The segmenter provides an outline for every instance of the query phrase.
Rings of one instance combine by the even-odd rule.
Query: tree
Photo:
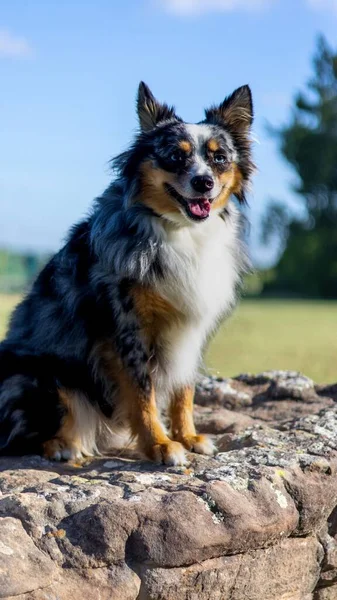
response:
[[[314,69],[313,78],[308,82],[306,91],[297,95],[289,124],[274,132],[280,142],[281,152],[295,170],[298,177],[298,185],[294,188],[303,204],[305,214],[303,218],[298,218],[288,212],[282,204],[274,201],[270,203],[263,220],[263,236],[266,243],[274,234],[278,235],[282,245],[283,253],[276,267],[274,281],[266,285],[266,291],[293,293],[304,296],[328,298],[337,298],[337,54],[332,51],[324,38],[319,37],[313,63]]]

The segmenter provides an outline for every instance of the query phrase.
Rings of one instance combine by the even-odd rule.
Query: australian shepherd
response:
[[[240,214],[233,196],[242,204],[253,169],[250,135],[253,113],[251,93],[248,85],[239,88],[219,105],[206,110],[204,121],[190,125],[177,116],[173,107],[158,102],[145,84],[140,83],[137,102],[140,130],[129,149],[113,160],[116,178],[94,205],[89,217],[73,227],[63,248],[52,257],[12,316],[6,338],[0,346],[0,450],[2,454],[39,452],[54,460],[76,460],[103,452],[115,446],[121,431],[126,430],[137,443],[139,451],[149,459],[169,465],[183,465],[186,459],[186,450],[211,455],[215,447],[207,436],[197,434],[193,420],[194,385],[205,345],[222,320],[234,307],[238,287],[248,264],[240,235]],[[160,419],[165,409],[171,425],[166,428]]]

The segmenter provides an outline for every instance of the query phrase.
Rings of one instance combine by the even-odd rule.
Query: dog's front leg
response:
[[[193,405],[194,391],[193,387],[184,387],[174,393],[171,402],[170,410],[172,435],[173,439],[180,442],[187,450],[202,454],[211,455],[215,454],[215,447],[211,440],[205,435],[197,435],[194,424],[193,415]]]
[[[156,462],[168,465],[183,465],[186,461],[185,451],[181,443],[171,440],[167,435],[163,426],[160,421],[156,404],[154,389],[153,385],[150,379],[145,387],[138,387],[125,373],[120,379],[120,389],[123,401],[127,403],[127,407],[132,434],[137,437],[139,449],[150,459]]]

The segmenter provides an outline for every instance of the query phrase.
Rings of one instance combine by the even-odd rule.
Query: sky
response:
[[[269,198],[281,199],[292,209],[298,210],[298,200],[291,189],[295,176],[279,153],[277,143],[267,132],[267,123],[277,127],[289,120],[293,97],[311,75],[311,61],[317,35],[322,32],[332,45],[336,42],[337,20],[337,0],[95,0],[1,0],[0,20],[0,246],[21,250],[54,251],[60,246],[69,227],[87,213],[93,199],[103,191],[111,179],[109,159],[127,147],[136,129],[135,98],[139,81],[146,81],[158,99],[175,105],[179,115],[190,123],[203,119],[203,108],[220,101],[238,86],[248,83],[252,89],[255,109],[254,138],[254,155],[258,167],[249,201],[252,252],[256,263],[267,264],[275,260],[275,249],[263,249],[258,242],[259,223]]]

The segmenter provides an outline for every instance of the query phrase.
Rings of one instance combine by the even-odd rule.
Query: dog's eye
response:
[[[182,162],[183,160],[183,156],[181,152],[179,151],[173,151],[169,157],[172,162]]]
[[[216,164],[225,164],[227,161],[226,156],[222,154],[218,153],[216,155],[215,153],[213,159]]]

